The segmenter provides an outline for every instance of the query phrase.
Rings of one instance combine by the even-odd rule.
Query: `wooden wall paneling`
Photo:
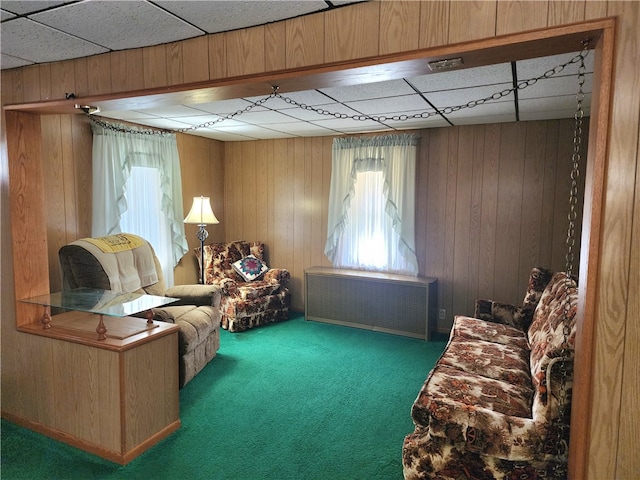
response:
[[[420,130],[420,143],[417,151],[416,166],[416,201],[415,224],[415,235],[416,255],[418,263],[419,275],[423,275],[427,269],[426,262],[427,262],[425,244],[426,246],[428,214],[428,189],[427,189],[429,173],[429,130]]]
[[[273,263],[273,252],[275,247],[274,226],[274,203],[275,199],[274,174],[274,157],[273,140],[265,140],[260,151],[263,156],[263,163],[262,170],[264,177],[260,180],[264,183],[261,209],[264,235],[264,240],[267,246],[267,254],[269,265],[278,266]]]
[[[311,250],[315,240],[312,236],[314,211],[313,198],[313,188],[314,178],[313,180],[314,152],[313,147],[314,141],[313,137],[304,138],[304,151],[301,160],[303,167],[303,206],[302,204],[304,224],[302,246],[301,279],[304,280],[304,270],[312,265],[311,261],[312,255]],[[303,291],[303,286],[301,285],[300,291]]]
[[[466,312],[472,315],[475,308],[475,301],[479,296],[480,258],[481,231],[482,219],[482,202],[483,172],[486,130],[484,125],[479,125],[472,128],[474,137],[471,170],[471,181],[470,226],[469,235],[470,243],[468,255],[469,259],[468,295]]]
[[[55,62],[51,64],[51,90],[50,94],[52,99],[64,99],[67,93],[73,93],[75,90],[75,63],[72,59],[67,61]]]
[[[290,286],[292,297],[292,307],[299,308],[303,307],[303,296],[302,280],[304,276],[304,263],[305,257],[304,250],[309,246],[306,242],[307,215],[305,210],[307,187],[305,155],[306,151],[306,142],[304,138],[288,139],[289,147],[288,155],[290,156],[292,169],[291,186],[292,197],[293,223],[291,232],[292,238],[292,255],[293,263],[291,269],[291,276]]]
[[[256,141],[242,142],[241,147],[241,154],[240,161],[242,170],[240,175],[242,195],[240,199],[242,207],[240,220],[242,226],[240,232],[241,240],[254,241],[259,240],[257,237],[257,212],[259,201],[256,191],[258,181],[257,174],[258,159],[256,157]],[[237,217],[234,221],[239,221]]]
[[[325,199],[325,203],[322,207],[322,218],[321,222],[322,228],[322,249],[320,254],[323,262],[319,265],[329,267],[333,266],[330,261],[324,253],[324,247],[328,234],[328,200],[330,192],[332,153],[332,138],[326,137],[322,139],[323,145],[322,149],[323,153],[323,159],[322,163],[323,167],[322,171],[323,187],[323,191],[322,198]]]
[[[496,258],[499,253],[496,247],[498,232],[497,228],[498,220],[498,194],[499,188],[500,146],[502,142],[502,129],[500,124],[485,125],[485,140],[483,156],[482,189],[482,197],[481,202],[482,206],[480,232],[480,248],[479,264],[480,275],[478,281],[478,298],[497,299],[495,295],[494,280],[496,275],[495,266]]]
[[[540,251],[542,243],[542,231],[545,225],[541,223],[544,186],[546,133],[546,127],[544,122],[526,122],[526,131],[524,161],[524,177],[522,195],[522,217],[520,237],[520,244],[519,267],[517,271],[517,287],[519,291],[525,292],[527,287],[530,272],[533,267],[539,266]]]
[[[39,65],[32,65],[24,67],[23,78],[23,100],[26,102],[33,102],[41,100],[40,97],[41,93],[40,84],[40,72],[41,70]]]
[[[285,68],[292,68],[303,67],[313,65],[318,65],[324,63],[324,40],[325,36],[324,19],[324,14],[302,16],[285,21],[286,49]]]
[[[196,37],[182,41],[182,63],[183,79],[184,83],[194,83],[208,80],[210,71],[209,62],[209,41],[206,35]]]
[[[259,26],[246,29],[226,32],[226,48],[227,76],[231,77],[261,73],[265,72],[265,26]]]
[[[46,233],[44,199],[44,180],[41,155],[41,124],[39,115],[5,110],[7,152],[9,160],[9,192],[12,228],[14,271],[14,285],[16,300],[42,294],[49,293],[49,280]],[[29,305],[16,303],[16,322],[18,326],[30,323],[41,316],[42,310]]]
[[[111,54],[109,53],[95,55],[87,58],[87,70],[88,74],[87,78],[88,82],[88,91],[90,95],[99,95],[112,93],[111,71]]]
[[[640,249],[636,248],[631,251],[629,274],[629,296],[626,307],[626,326],[625,330],[624,365],[622,380],[621,404],[624,411],[634,416],[632,421],[622,421],[620,425],[619,441],[620,449],[617,458],[616,471],[619,478],[633,478],[640,470],[640,461],[635,447],[640,436],[638,414],[640,410],[640,385],[637,380],[640,376],[640,357],[637,353],[637,345],[640,345],[640,322],[632,320],[640,309],[640,291],[637,287],[640,283]],[[640,245],[640,195],[636,194],[632,217],[633,221],[631,245]],[[636,161],[636,191],[640,180],[640,161]],[[640,152],[640,135],[639,133],[636,152]],[[640,125],[640,112],[639,114],[638,125]]]
[[[548,1],[537,1],[535,2],[519,0],[521,1],[497,2],[496,34],[501,35],[529,30],[546,27],[548,14]]]
[[[575,0],[570,2],[566,1],[562,2],[552,1],[548,1],[548,13],[547,26],[554,26],[579,22],[585,20],[585,3],[591,3],[584,0]]]
[[[494,284],[495,300],[511,303],[515,303],[522,298],[522,292],[518,292],[518,280],[517,276],[519,261],[519,251],[521,226],[523,177],[524,173],[524,151],[526,128],[523,124],[502,124],[501,146],[499,164],[498,209],[496,231],[496,254]]]
[[[544,175],[542,191],[541,212],[541,224],[543,227],[540,232],[539,266],[547,268],[554,268],[553,259],[553,248],[554,232],[552,227],[555,220],[555,197],[557,177],[558,148],[557,147],[559,135],[559,120],[552,120],[545,122],[546,131],[545,136],[547,141],[544,154]]]
[[[218,33],[220,34],[208,35],[208,45],[209,77],[211,80],[223,78],[227,77],[226,35],[223,33]]]
[[[420,3],[420,19],[418,37],[418,48],[428,48],[447,44],[449,36],[449,8],[450,2],[446,0],[422,0]]]
[[[570,122],[562,121],[558,123],[558,133],[559,139],[557,144],[556,183],[555,181],[556,190],[554,197],[554,217],[552,225],[553,238],[552,245],[551,268],[555,270],[563,270],[566,262],[566,246],[565,242],[567,234],[569,207],[569,194],[570,176],[572,165],[571,161],[572,147],[573,128]]]
[[[272,178],[273,190],[273,234],[272,232],[273,243],[270,247],[271,257],[271,261],[274,266],[285,268],[291,268],[291,263],[289,259],[291,227],[289,210],[290,206],[285,195],[287,191],[291,189],[291,185],[287,176],[287,142],[283,139],[272,140],[273,158],[273,174]]]
[[[640,2],[609,2],[607,15],[617,15],[617,27],[615,35],[614,85],[609,135],[608,165],[605,186],[604,214],[602,231],[607,233],[602,238],[600,264],[599,289],[597,303],[596,341],[592,382],[593,387],[588,469],[591,478],[603,478],[609,476],[624,478],[618,468],[623,465],[630,469],[639,463],[633,450],[637,442],[629,438],[640,423],[640,414],[622,401],[628,397],[627,389],[633,388],[623,384],[622,380],[632,378],[635,372],[626,370],[634,366],[623,363],[626,355],[638,355],[638,346],[625,337],[631,324],[637,324],[638,312],[627,310],[630,295],[638,291],[638,286],[629,284],[631,250],[639,248],[631,244],[633,228],[634,198],[640,189],[635,174],[639,160],[638,141],[639,132],[638,113],[640,109],[640,63],[631,60],[640,57],[640,40],[638,36],[638,26],[640,19]],[[622,446],[622,439],[630,440],[630,445]],[[626,423],[634,426],[630,429],[621,425]],[[630,454],[630,458],[623,458],[623,453]]]
[[[265,25],[264,39],[265,47],[265,71],[276,71],[286,69],[286,55],[287,51],[286,44],[286,27],[285,22],[276,22]]]
[[[311,140],[311,147],[310,158],[308,159],[311,185],[310,190],[309,207],[312,211],[311,216],[311,223],[309,236],[310,240],[309,250],[310,256],[305,268],[313,266],[321,266],[326,258],[323,253],[326,240],[326,222],[323,222],[323,211],[328,210],[328,190],[325,190],[326,180],[324,176],[324,171],[323,164],[325,161],[323,154],[323,150],[328,143],[321,137],[316,137]]]
[[[425,251],[426,267],[422,275],[439,278],[438,293],[438,305],[442,308],[447,308],[444,302],[444,286],[446,282],[444,278],[444,259],[445,249],[444,245],[445,239],[444,235],[446,215],[445,207],[446,203],[440,200],[446,198],[447,159],[449,155],[448,137],[445,129],[437,129],[429,131],[428,159],[427,214],[427,221],[425,243]],[[438,328],[445,328],[445,325],[438,320]]]
[[[458,285],[454,285],[456,220],[455,216],[457,199],[458,149],[459,136],[466,127],[454,127],[446,129],[445,135],[448,143],[448,153],[445,179],[445,202],[444,211],[445,215],[443,228],[443,269],[439,278],[443,279],[439,286],[439,290],[442,290],[442,305],[446,310],[445,329],[449,327],[455,314],[454,297],[454,290]]]
[[[470,295],[469,288],[471,278],[469,268],[471,244],[475,240],[471,239],[471,204],[473,177],[474,127],[460,127],[457,142],[457,160],[455,180],[455,191],[452,195],[455,199],[454,206],[453,237],[453,273],[450,283],[452,287],[453,307],[450,313],[451,317],[458,314],[472,315],[474,310],[468,310]]]
[[[74,69],[74,90],[68,93],[73,93],[79,98],[90,94],[89,88],[88,69],[88,57],[81,57],[83,58],[73,59]]]
[[[269,147],[269,143],[266,139],[261,141],[254,142],[256,162],[254,166],[255,200],[254,208],[255,210],[255,234],[254,239],[265,243],[268,250],[270,242],[269,229],[269,219],[267,213],[269,198],[270,183],[269,178],[269,162],[267,158]]]
[[[589,0],[585,2],[585,11],[584,15],[586,20],[598,19],[606,17],[613,14],[608,14],[607,10],[607,6],[609,2],[606,0]]]
[[[39,65],[40,75],[40,89],[39,100],[52,100],[51,91],[51,86],[52,82],[51,73],[51,66],[52,65],[49,63]]]
[[[0,99],[2,105],[22,102],[14,100],[18,97],[21,98],[22,90],[21,86],[22,82],[21,81],[23,70],[21,69],[9,69],[0,71],[0,90],[1,94]]]
[[[226,241],[240,240],[242,236],[242,185],[241,183],[243,170],[242,167],[242,143],[236,142],[226,142],[225,147],[225,222],[226,226],[225,229]]]
[[[418,49],[420,12],[421,4],[415,1],[397,1],[393,2],[380,2],[380,20],[379,55],[413,50]]]
[[[216,216],[221,223],[211,227],[209,241],[213,243],[223,242],[225,238],[225,225],[223,221],[225,217],[224,190],[225,165],[224,164],[224,142],[212,140],[208,141],[209,167],[207,170],[210,174],[211,200],[212,207]]]
[[[75,195],[76,231],[67,231],[67,243],[77,239],[91,236],[92,220],[92,148],[93,138],[89,119],[83,115],[71,115],[71,122],[73,145],[73,152],[72,154],[75,177],[72,183]]]
[[[112,88],[113,92],[124,92],[144,89],[143,48],[134,49],[111,52],[110,54],[111,66],[110,71]]]
[[[60,246],[64,245],[66,238],[64,163],[64,157],[61,132],[61,115],[41,116],[42,132],[42,151],[44,152],[42,165],[44,178],[46,178],[46,183],[44,187],[48,193],[45,205],[49,271],[50,288],[58,292],[61,288],[57,253]]]
[[[449,4],[449,32],[448,43],[451,44],[460,42],[480,39],[494,36],[496,31],[496,18],[497,2],[480,1],[473,1],[466,0],[462,1],[451,1]]]
[[[166,62],[167,68],[167,81],[168,85],[179,85],[185,83],[184,78],[183,46],[183,41],[178,41],[176,42],[172,42],[165,45],[165,50],[167,58]]]
[[[146,89],[150,89],[158,87],[163,87],[168,85],[168,68],[167,63],[166,45],[156,45],[158,46],[145,47],[142,49],[143,53],[143,69],[144,86]]]
[[[363,2],[344,10],[336,9],[325,12],[325,51],[324,55],[325,61],[329,63],[368,57],[378,55],[379,41],[380,7],[382,2]]]

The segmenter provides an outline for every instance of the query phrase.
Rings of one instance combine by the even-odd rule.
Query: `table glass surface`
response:
[[[67,310],[81,311],[109,316],[124,317],[172,303],[180,299],[175,298],[136,293],[125,293],[106,290],[83,288],[70,290],[23,299],[21,302],[60,308]]]

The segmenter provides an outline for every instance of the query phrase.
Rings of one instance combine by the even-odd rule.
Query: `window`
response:
[[[173,285],[173,270],[174,266],[171,261],[171,229],[166,217],[161,208],[162,195],[160,186],[161,178],[159,170],[155,168],[134,166],[131,170],[131,174],[125,185],[124,192],[128,208],[120,217],[120,228],[122,232],[132,233],[144,238],[152,245],[161,265],[165,282],[167,286]]]
[[[327,243],[325,247],[325,253],[335,267],[400,273],[416,275],[418,271],[415,253],[415,161],[418,137],[414,135],[392,135],[387,136],[334,139]]]

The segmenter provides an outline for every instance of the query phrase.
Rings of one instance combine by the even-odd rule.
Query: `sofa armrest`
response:
[[[283,287],[284,287],[289,283],[290,277],[290,272],[286,269],[281,269],[273,268],[269,270],[264,274],[263,280],[270,283],[276,283]]]
[[[487,321],[511,326],[522,329],[525,321],[523,309],[521,307],[510,304],[502,303],[484,299],[477,299],[475,305],[474,317],[480,319]]]
[[[165,292],[165,296],[179,298],[180,300],[171,304],[176,306],[181,305],[185,305],[210,306],[217,307],[220,305],[221,293],[221,288],[216,285],[202,285],[195,284],[191,285],[179,285],[168,288]]]

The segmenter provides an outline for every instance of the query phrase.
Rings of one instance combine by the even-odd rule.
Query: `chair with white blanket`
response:
[[[154,309],[154,320],[179,324],[178,348],[180,387],[184,386],[214,358],[219,347],[220,331],[220,288],[212,285],[180,285],[166,289],[159,262],[149,242],[137,236],[129,234],[119,234],[106,237],[80,239],[62,247],[59,251],[59,259],[61,267],[64,291],[83,287],[124,292],[135,292],[153,295],[174,297],[180,300],[168,306]]]

